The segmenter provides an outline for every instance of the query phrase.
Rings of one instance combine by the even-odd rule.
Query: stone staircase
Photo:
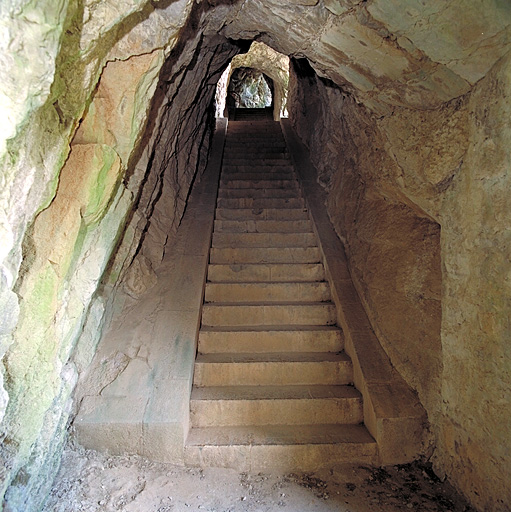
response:
[[[190,465],[234,467],[244,472],[274,468],[293,470],[313,470],[345,461],[371,463],[377,460],[377,445],[363,424],[362,394],[353,386],[353,368],[351,360],[344,352],[342,331],[336,324],[336,308],[332,301],[316,238],[287,151],[279,123],[266,120],[229,122],[219,190],[190,406],[191,427],[185,447],[185,460]]]

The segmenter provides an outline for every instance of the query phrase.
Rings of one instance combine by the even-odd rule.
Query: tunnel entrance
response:
[[[272,106],[273,102],[273,98],[272,89],[274,89],[272,80],[262,73],[252,68],[239,67],[233,71],[227,90],[227,98],[226,102],[228,107],[243,108],[263,108]]]
[[[234,57],[218,82],[215,97],[215,114],[217,118],[224,117],[231,119],[242,119],[238,116],[247,116],[259,118],[272,118],[276,120],[288,117],[287,102],[289,79],[289,58],[260,42],[253,42],[248,52]],[[254,112],[246,109],[259,109]],[[241,109],[236,114],[234,109]]]
[[[226,113],[228,118],[232,120],[272,118],[274,92],[274,85],[272,80],[263,73],[252,68],[241,67],[234,70],[227,88],[226,105]]]

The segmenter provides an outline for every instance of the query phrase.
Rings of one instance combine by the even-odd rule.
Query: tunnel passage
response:
[[[273,83],[264,74],[250,68],[243,68],[241,67],[234,70],[231,76],[227,91],[227,108],[263,108],[272,106],[273,102],[273,97],[272,93]]]
[[[162,248],[156,239],[151,239],[154,223],[159,233],[166,234],[159,216],[164,212],[155,212],[149,220],[149,230],[139,244],[139,252],[129,270],[126,291],[142,301],[136,303],[137,314],[130,303],[124,313],[113,319],[113,327],[104,337],[80,387],[83,398],[75,425],[78,440],[86,446],[118,453],[125,449],[149,456],[157,456],[164,459],[196,464],[212,459],[214,464],[232,464],[230,456],[221,457],[223,447],[210,441],[215,437],[233,439],[230,454],[234,448],[242,454],[248,443],[242,434],[228,429],[230,414],[223,415],[199,412],[213,402],[212,408],[229,409],[225,403],[244,402],[230,395],[221,399],[194,399],[194,396],[210,396],[201,388],[193,393],[188,418],[187,413],[193,366],[196,334],[194,329],[200,321],[200,310],[191,306],[202,296],[202,289],[193,292],[192,282],[204,282],[205,261],[198,263],[207,253],[204,243],[212,235],[190,232],[189,237],[201,241],[195,244],[196,250],[187,266],[193,269],[193,277],[183,265],[183,255],[178,252],[178,262],[174,262],[176,246],[180,248],[184,241]],[[401,373],[411,379],[425,401],[432,398],[428,393],[434,393],[440,357],[438,339],[439,335],[438,322],[440,298],[435,296],[440,282],[438,237],[440,232],[420,209],[412,210],[411,206],[402,204],[397,197],[383,197],[377,186],[364,188],[352,188],[352,182],[361,181],[360,169],[346,166],[325,169],[325,164],[345,158],[361,158],[360,153],[366,153],[368,148],[359,148],[350,129],[357,131],[357,126],[347,126],[346,131],[336,128],[337,146],[326,146],[336,153],[321,150],[312,155],[321,180],[326,186],[326,178],[340,180],[338,188],[330,187],[329,196],[339,202],[334,211],[338,214],[351,214],[350,209],[370,212],[367,216],[359,215],[355,230],[348,221],[334,224],[344,239],[354,278],[354,284],[358,286],[363,300],[371,303],[370,313],[376,329],[380,327],[380,342],[391,355],[395,366],[400,365]],[[318,447],[339,455],[345,453],[347,445],[354,460],[379,460],[383,462],[404,462],[418,455],[423,441],[425,418],[423,411],[406,384],[386,361],[388,357],[379,345],[366,320],[358,325],[353,319],[365,318],[363,310],[356,300],[353,285],[341,263],[345,251],[339,247],[334,258],[336,270],[346,280],[336,293],[344,294],[350,289],[351,296],[339,300],[338,306],[344,313],[336,313],[332,305],[320,304],[310,308],[329,314],[325,322],[327,326],[334,322],[341,324],[351,357],[355,360],[354,366],[366,367],[369,363],[354,340],[363,339],[366,353],[378,354],[379,364],[372,363],[372,372],[348,372],[341,378],[340,385],[329,388],[333,381],[326,379],[326,386],[317,382],[306,392],[313,395],[320,394],[312,407],[317,418],[325,417],[327,436],[318,434],[318,425],[299,424],[300,418],[304,421],[311,416],[297,414],[296,418],[291,418],[285,437],[289,436],[298,423],[302,432],[312,428],[313,434],[305,434],[305,442],[299,441],[286,447],[292,454],[302,448],[303,453],[312,452]],[[320,132],[342,117],[349,115],[354,103],[343,105],[337,97],[332,102],[328,94],[341,95],[343,91],[334,84],[320,78],[307,61],[292,61],[290,88],[297,103],[290,103],[296,110],[291,122],[304,141],[312,146],[309,138],[321,136],[327,141],[328,134]],[[100,394],[88,393],[89,389],[97,387],[97,380],[102,378],[104,365],[117,350],[119,339],[130,339],[130,355],[123,359],[123,363],[102,387]],[[325,356],[320,346],[318,357],[301,354],[302,360],[296,362],[288,355],[288,365],[351,364],[346,361],[339,363],[332,354]],[[256,177],[248,182],[258,194],[276,200],[290,191],[264,186],[265,180]],[[337,425],[331,415],[323,416],[316,410],[322,403],[328,411],[331,399],[334,403],[333,410],[348,408],[348,412],[338,418],[339,422],[346,419],[347,425]],[[161,263],[152,257],[149,267],[160,277],[152,283],[142,272],[147,264],[147,254],[161,254]],[[282,313],[282,330],[286,324],[286,314],[296,317],[302,312],[306,319],[309,304],[289,306],[292,313]],[[265,436],[259,423],[238,425],[237,412],[233,427],[258,429],[262,442],[259,446],[263,454],[268,445],[264,442]],[[167,149],[154,145],[151,166],[167,165],[168,159],[158,155]],[[199,183],[207,183],[208,202],[213,190],[212,183],[217,181],[206,167]],[[316,468],[314,460],[330,461],[331,459],[317,454],[301,462],[301,468]],[[149,310],[154,310],[150,332],[160,333],[154,338],[149,337],[141,326],[149,324],[145,318]],[[409,327],[410,332],[403,333],[403,326],[410,314],[422,319],[426,325],[416,322]],[[232,268],[236,274],[245,275],[245,260],[224,265]],[[162,400],[166,395],[165,386],[174,389],[172,407],[168,410]],[[179,293],[171,287],[176,282],[188,283],[189,296],[183,291],[173,298],[173,293]],[[270,136],[270,148],[259,148],[249,160],[258,161],[264,153],[274,151]],[[239,70],[240,83],[248,76],[252,79],[263,75],[248,75],[245,67],[237,67],[230,78]],[[192,210],[201,218],[201,230],[212,221],[205,212]],[[228,194],[245,199],[246,190],[221,190],[219,194]],[[387,270],[380,274],[380,251],[383,257],[392,259]],[[306,397],[283,394],[281,407],[297,398],[304,402]],[[261,132],[253,131],[252,136],[256,142],[264,138],[265,130],[279,137],[269,127]],[[131,409],[132,395],[138,396],[137,402],[150,405],[137,410]],[[248,304],[254,309],[270,313],[271,306],[267,304]],[[275,164],[283,155],[274,155],[267,164],[259,162],[263,169]],[[259,170],[247,168],[252,162],[238,163],[239,170],[250,173]],[[364,422],[368,430],[363,429],[354,436],[353,423]],[[423,295],[430,300],[428,316],[424,315]],[[421,338],[422,346],[412,346],[408,337]],[[351,385],[353,380],[364,397],[364,405]],[[370,432],[378,443],[378,455],[374,454],[375,444],[368,441]],[[431,242],[431,247],[416,245],[414,238]],[[218,74],[223,54],[210,51],[218,56],[218,64],[214,66]],[[358,203],[350,204],[345,198],[358,194]],[[174,268],[178,277],[166,276],[166,268]],[[251,143],[249,134],[243,138],[247,153]],[[368,276],[373,275],[384,281],[376,286]],[[181,325],[181,316],[186,314],[190,321],[188,326]],[[225,242],[228,247],[238,248],[239,244],[236,240]],[[419,276],[415,283],[405,279],[406,274]],[[225,153],[223,159],[227,166],[234,156]],[[214,397],[221,395],[217,388],[226,388],[218,384],[212,392]],[[271,435],[272,440],[279,438],[280,426]],[[168,334],[175,343],[169,345],[162,333]],[[327,444],[324,440],[333,436],[339,442]],[[276,361],[261,360],[259,364],[276,365]],[[363,239],[357,231],[373,231]],[[356,148],[357,154],[351,155],[348,150],[350,144]],[[241,337],[248,326],[235,325],[244,332],[236,331]],[[202,322],[209,326],[203,316],[210,305],[204,304]],[[273,236],[272,233],[257,232],[254,236]],[[195,75],[205,71],[199,66],[191,73]],[[272,462],[285,464],[285,460],[274,457]],[[188,435],[188,424],[198,433]],[[203,433],[203,428],[213,427],[213,433]],[[224,336],[229,336],[228,325],[221,331]],[[229,124],[226,149],[229,145],[231,128]],[[275,233],[282,234],[286,241],[293,233]],[[259,268],[276,262],[260,262]],[[161,294],[168,298],[169,304],[159,298]],[[219,195],[219,202],[231,197]],[[170,367],[159,363],[169,359]],[[416,293],[407,295],[407,286]],[[215,417],[219,425],[209,425]],[[155,307],[154,301],[159,301],[161,310]],[[320,439],[322,442],[308,442],[312,438]],[[206,76],[201,82],[213,83]],[[203,65],[202,55],[195,60]],[[365,279],[371,286],[362,288]],[[235,131],[237,115],[231,126]],[[166,445],[164,438],[175,440]],[[376,255],[366,255],[372,248]],[[190,436],[195,440],[192,444],[187,443]],[[337,104],[340,111],[331,113]],[[150,362],[147,367],[143,361],[146,357]],[[297,382],[293,381],[292,386],[297,386],[304,393]],[[323,361],[325,357],[334,357],[331,361]],[[179,361],[181,365],[178,369],[173,361]],[[259,460],[268,459],[267,455],[261,455]],[[187,225],[186,211],[182,221]],[[383,385],[386,391],[375,391]],[[267,402],[264,397],[259,397],[262,404]],[[346,403],[356,402],[352,409]],[[354,273],[358,266],[362,275]],[[209,440],[201,446],[200,439]],[[313,235],[312,228],[305,235]],[[195,373],[201,365],[197,361]],[[284,159],[284,168],[290,164]],[[409,434],[405,437],[401,437],[403,431]],[[332,248],[331,240],[325,245]],[[311,322],[317,321],[313,313]],[[340,231],[349,225],[350,230]],[[215,364],[219,366],[223,361],[218,360]],[[316,101],[321,105],[316,111]],[[362,446],[360,454],[355,449]],[[387,406],[392,400],[394,407]],[[405,236],[411,238],[413,242],[406,240]],[[299,241],[302,234],[296,233]],[[378,286],[383,292],[378,295]],[[399,360],[403,352],[407,355]],[[317,261],[310,264],[315,268]],[[362,408],[367,411],[361,416]],[[287,306],[280,304],[284,311]],[[209,451],[216,455],[208,456]],[[169,171],[160,174],[166,176]],[[137,289],[133,285],[142,285]],[[380,223],[375,226],[375,219]],[[179,304],[177,308],[170,305]]]
[[[0,398],[6,500],[25,511],[42,500],[58,464],[69,420],[81,397],[103,388],[103,379],[88,388],[83,386],[101,334],[110,317],[113,288],[130,304],[157,285],[161,261],[171,248],[193,185],[203,180],[212,134],[214,88],[230,59],[255,39],[293,58],[288,106],[292,126],[306,144],[325,192],[329,217],[346,248],[352,276],[372,326],[394,367],[416,391],[428,413],[435,467],[482,508],[504,510],[509,498],[507,399],[509,391],[507,255],[508,237],[506,212],[509,178],[505,147],[509,147],[509,7],[503,3],[451,3],[443,9],[413,1],[413,8],[397,10],[393,2],[382,0],[367,2],[247,2],[164,2],[114,11],[92,1],[84,13],[77,9],[45,11],[45,4],[31,5],[32,17],[12,12],[13,33],[31,33],[34,38],[8,47],[15,57],[6,59],[6,104],[11,112],[2,128],[2,159],[8,179],[1,190],[2,218],[2,391]],[[150,313],[146,324],[132,327],[130,341],[118,339],[117,349],[104,359],[104,379],[115,379],[133,361],[146,362],[143,346],[136,341],[152,328]]]
[[[245,53],[239,54],[234,57],[218,82],[215,96],[216,112],[216,117],[221,117],[225,115],[227,110],[226,102],[227,96],[227,90],[231,83],[232,76],[241,68],[249,68],[255,73],[259,73],[264,76],[272,95],[273,119],[278,120],[283,117],[287,117],[287,101],[289,78],[289,58],[273,49],[261,42],[254,41],[250,45],[249,50]],[[232,97],[231,101],[235,106],[239,99]],[[259,82],[263,87],[263,83]]]

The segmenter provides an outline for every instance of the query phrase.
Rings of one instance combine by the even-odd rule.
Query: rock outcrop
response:
[[[5,112],[0,133],[0,354],[4,366],[0,378],[1,493],[11,510],[39,510],[55,473],[67,430],[76,382],[91,360],[108,316],[113,289],[138,296],[149,286],[184,212],[190,188],[204,170],[212,127],[214,86],[234,55],[254,39],[294,59],[288,108],[297,132],[311,150],[321,183],[327,190],[329,215],[347,250],[352,273],[374,329],[395,367],[417,392],[430,417],[435,467],[482,509],[504,511],[511,500],[509,481],[510,334],[509,191],[511,7],[497,0],[437,2],[381,0],[220,1],[68,0],[31,2],[6,0],[0,8],[1,106]],[[255,64],[251,66],[267,74],[276,85],[285,81]]]

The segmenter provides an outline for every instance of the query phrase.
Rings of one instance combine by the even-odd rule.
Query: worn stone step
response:
[[[217,207],[215,217],[218,220],[309,220],[309,214],[307,209],[299,208],[293,209],[287,208],[283,209],[257,208],[248,208],[242,209],[238,208],[234,209],[218,208]]]
[[[219,190],[232,189],[272,189],[276,188],[278,189],[282,188],[289,189],[297,189],[300,188],[296,179],[283,179],[281,180],[273,179],[253,180],[247,179],[222,179]]]
[[[218,233],[214,232],[212,240],[212,247],[217,248],[225,248],[230,247],[234,248],[251,247],[290,247],[314,247],[318,244],[314,233]]]
[[[284,140],[280,126],[273,124],[265,123],[260,121],[251,126],[246,123],[241,124],[238,126],[234,123],[238,122],[229,120],[229,129],[227,133],[227,139],[242,138],[250,140],[259,139],[268,139],[273,140],[277,138]]]
[[[266,166],[282,166],[287,164],[291,161],[284,155],[280,158],[275,157],[271,158],[256,158],[247,156],[243,158],[234,156],[224,155],[223,165],[234,166],[251,166],[255,167]]]
[[[338,352],[344,349],[344,341],[341,330],[336,326],[261,326],[248,328],[244,327],[202,327],[199,333],[198,349],[200,353],[244,353],[249,352],[256,353],[287,352]]]
[[[272,424],[291,425],[318,424],[360,424],[363,419],[361,394],[352,386],[319,386],[241,386],[197,387],[192,389],[190,405],[190,419],[193,427],[203,427],[237,425],[268,425]]]
[[[222,264],[212,264],[210,263],[208,267],[207,280],[210,282],[242,282],[246,283],[251,282],[301,282],[324,281],[325,274],[323,265],[320,263],[267,263],[256,264],[246,263]]]
[[[290,157],[288,153],[279,149],[272,151],[267,151],[261,148],[245,148],[242,147],[238,148],[233,148],[224,151],[223,165],[233,161],[243,161],[247,162],[246,165],[250,165],[254,162],[261,164],[261,162],[270,161],[278,161],[280,165],[292,165]],[[261,165],[269,165],[263,163]]]
[[[260,248],[256,247],[246,248],[224,248],[212,247],[210,250],[210,263],[217,264],[233,264],[256,263],[319,263],[321,260],[320,252],[318,247],[272,247]]]
[[[307,303],[302,303],[210,303],[204,304],[202,314],[202,325],[209,326],[263,326],[288,324],[299,325],[334,325],[336,321],[336,311],[334,303]]]
[[[267,165],[224,165],[222,177],[227,177],[234,173],[240,173],[244,174],[255,173],[264,173],[268,174],[285,173],[294,173],[294,168],[290,165],[275,165],[271,166]]]
[[[256,152],[262,150],[270,152],[283,153],[287,153],[287,147],[283,139],[279,138],[265,139],[258,140],[238,137],[228,137],[224,147],[224,152],[232,151],[242,151],[246,150],[252,152]]]
[[[229,149],[232,147],[236,147],[254,149],[258,148],[261,149],[269,149],[278,148],[286,151],[287,149],[285,141],[282,135],[274,134],[263,135],[257,134],[244,135],[240,134],[232,134],[227,137],[225,148]]]
[[[305,325],[297,326],[291,325],[267,326],[263,325],[251,327],[224,327],[220,326],[212,327],[202,326],[199,332],[199,352],[204,354],[221,352],[257,352],[261,353],[274,352],[340,352],[344,347],[344,340],[341,329],[333,325]]]
[[[245,141],[249,143],[264,141],[285,143],[284,137],[280,129],[275,129],[275,127],[265,126],[259,126],[255,129],[251,130],[246,130],[238,129],[235,127],[230,126],[226,139],[228,141]]]
[[[224,172],[220,184],[223,186],[235,180],[251,180],[256,182],[265,181],[293,180],[296,182],[295,175],[291,170],[283,172],[276,172],[272,171],[262,172],[232,172]]]
[[[310,220],[215,220],[214,225],[214,232],[217,233],[312,233],[312,226]]]
[[[376,464],[378,455],[377,444],[363,425],[328,425],[278,425],[195,428],[190,429],[185,448],[185,462],[188,466],[205,467],[218,467],[231,468],[241,472],[261,472],[276,470],[286,472],[300,471],[305,472],[313,472],[325,468],[330,468],[340,463]]]
[[[285,147],[281,146],[267,147],[261,147],[259,144],[250,146],[246,144],[232,145],[234,144],[226,144],[224,151],[224,155],[228,155],[230,157],[241,157],[252,156],[262,158],[284,157],[289,158],[289,155]]]
[[[300,197],[300,191],[296,189],[261,188],[231,189],[222,188],[218,192],[218,198],[248,198],[252,199],[263,198],[267,199],[272,198],[287,198],[291,199]]]
[[[249,353],[199,354],[196,359],[193,384],[198,387],[213,386],[232,386],[313,385],[334,385],[351,384],[353,380],[353,368],[350,358],[343,353],[274,353],[269,354]]]
[[[266,159],[273,160],[290,159],[289,154],[285,151],[278,150],[276,151],[265,147],[264,143],[259,144],[255,144],[251,147],[246,145],[244,147],[236,148],[228,148],[224,149],[224,160],[234,158],[246,159],[247,156],[255,160],[261,160]]]
[[[272,198],[260,197],[258,198],[234,198],[236,199],[220,198],[217,201],[217,207],[222,208],[303,208],[305,205],[304,199],[300,197],[290,198]]]
[[[273,301],[278,302],[285,301],[308,302],[325,302],[331,300],[330,288],[327,282],[324,281],[320,282],[259,282],[255,283],[217,282],[207,282],[205,289],[205,302],[254,302],[259,301],[266,302]]]

